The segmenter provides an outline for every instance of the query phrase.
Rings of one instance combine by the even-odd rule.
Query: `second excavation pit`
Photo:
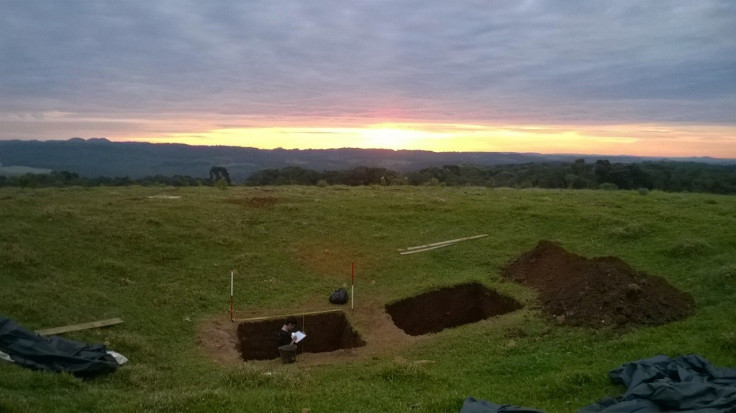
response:
[[[521,304],[512,298],[505,296],[487,288],[479,283],[468,283],[440,289],[432,291],[408,298],[386,305],[386,310],[393,320],[395,325],[408,334],[414,336],[438,332],[445,329],[475,322],[492,317],[512,312],[521,308]]]

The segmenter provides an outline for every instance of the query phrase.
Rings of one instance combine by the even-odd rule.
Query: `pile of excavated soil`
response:
[[[658,325],[685,318],[694,313],[695,304],[691,295],[675,288],[662,278],[637,271],[618,257],[602,257],[589,259],[567,251],[560,246],[549,241],[540,241],[536,247],[512,261],[505,269],[505,277],[538,290],[541,304],[547,314],[568,325],[596,327],[622,327],[636,325]]]

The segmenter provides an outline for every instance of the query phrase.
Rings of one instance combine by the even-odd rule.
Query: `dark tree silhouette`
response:
[[[210,179],[214,182],[221,180],[225,180],[229,186],[231,184],[231,180],[227,169],[223,167],[213,166],[209,172]]]

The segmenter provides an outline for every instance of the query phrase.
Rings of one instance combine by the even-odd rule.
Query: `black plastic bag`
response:
[[[349,298],[347,290],[344,288],[339,288],[332,293],[329,298],[329,302],[335,304],[345,304],[347,303]]]

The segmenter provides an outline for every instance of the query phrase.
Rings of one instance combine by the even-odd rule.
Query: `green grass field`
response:
[[[126,322],[109,328],[65,334],[69,338],[89,342],[102,342],[131,359],[115,373],[85,381],[66,374],[38,373],[6,363],[0,363],[0,411],[194,411],[357,412],[458,412],[466,396],[558,412],[570,412],[608,396],[622,394],[623,388],[609,383],[607,372],[626,362],[653,356],[698,353],[719,366],[736,367],[736,197],[661,192],[538,190],[403,186],[399,187],[363,187],[193,188],[117,187],[36,189],[0,188],[0,313],[33,330],[116,317]],[[337,364],[280,364],[278,360],[221,365],[211,360],[196,343],[197,326],[204,320],[227,317],[230,269],[236,269],[236,308],[252,314],[281,314],[287,311],[330,308],[326,297],[349,280],[351,260],[356,263],[356,314],[362,302],[386,303],[444,286],[475,280],[525,303],[520,311],[430,335],[396,351]],[[531,291],[502,279],[501,268],[510,260],[535,246],[541,238],[558,242],[568,250],[589,257],[615,254],[639,270],[660,276],[694,296],[698,308],[694,316],[668,325],[617,330],[598,330],[560,326],[542,318]],[[490,237],[403,257],[395,249],[483,233]]]

